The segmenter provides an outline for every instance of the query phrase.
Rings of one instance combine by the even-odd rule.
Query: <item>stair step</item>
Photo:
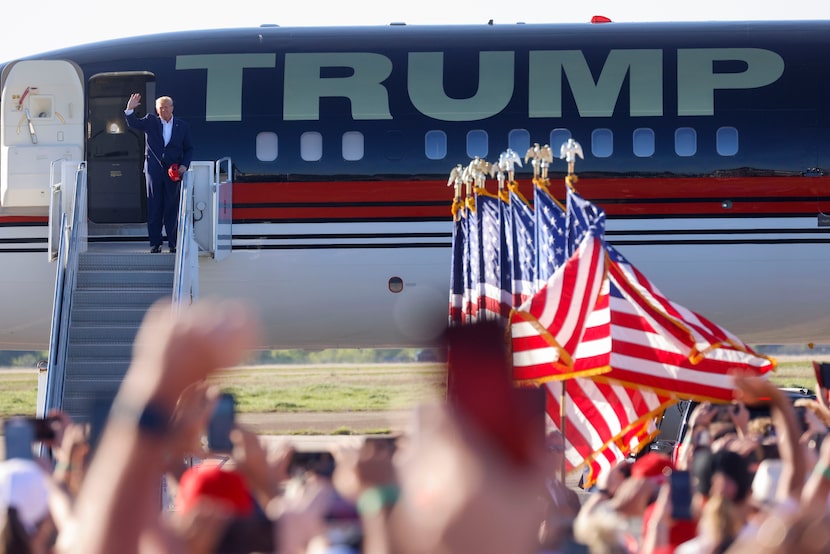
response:
[[[124,378],[130,365],[129,360],[125,360],[118,365],[114,364],[104,369],[89,367],[80,367],[72,369],[68,368],[66,372],[67,383],[71,378],[72,382],[79,381],[96,382],[100,380],[111,381],[120,383]]]
[[[132,342],[124,342],[122,343],[98,344],[76,344],[70,343],[68,347],[68,355],[69,359],[81,361],[94,360],[102,357],[107,358],[115,358],[130,359],[132,355]]]
[[[69,329],[69,338],[70,344],[77,345],[87,344],[86,345],[122,343],[132,344],[135,338],[138,328],[136,325],[116,325],[112,324],[98,325],[92,323],[84,324],[78,324],[74,322]]]
[[[114,306],[110,307],[90,306],[73,306],[71,317],[71,327],[80,324],[117,325],[135,325],[137,328],[142,322],[147,310],[143,307],[132,307]]]
[[[89,251],[79,256],[79,271],[96,270],[127,271],[136,269],[141,270],[166,270],[173,271],[175,267],[175,256],[171,254],[127,253],[105,253]]]
[[[78,307],[86,308],[95,307],[109,307],[142,308],[147,309],[158,300],[164,298],[172,298],[172,288],[165,288],[142,287],[126,291],[119,289],[98,289],[76,290],[73,299],[73,308]]]
[[[71,387],[69,382],[64,392],[63,403],[63,409],[75,422],[88,423],[95,404],[103,400],[110,403],[115,396],[120,385],[120,380],[95,380],[94,382],[86,381],[74,381]]]
[[[77,278],[76,290],[118,288],[129,290],[136,288],[152,288],[161,287],[172,288],[174,276],[172,271],[160,271],[144,270],[122,271],[96,270],[79,272]]]
[[[95,380],[101,378],[122,380],[128,369],[131,362],[130,359],[114,359],[105,363],[98,360],[89,360],[82,362],[67,364],[66,371],[66,376],[74,380]]]

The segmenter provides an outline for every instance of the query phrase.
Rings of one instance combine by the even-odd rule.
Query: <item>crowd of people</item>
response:
[[[274,552],[281,554],[424,553],[447,554],[661,553],[830,552],[830,522],[827,517],[830,488],[830,440],[824,441],[830,419],[825,389],[801,409],[770,382],[753,376],[735,376],[735,402],[728,407],[699,403],[691,417],[690,429],[674,457],[653,451],[620,463],[601,476],[593,490],[578,492],[561,480],[565,438],[556,430],[525,436],[521,457],[512,456],[451,402],[417,406],[410,426],[392,441],[373,437],[335,447],[330,464],[323,458],[301,458],[289,442],[269,450],[256,434],[238,425],[231,433],[232,450],[219,457],[206,453],[203,438],[218,393],[206,380],[214,372],[239,364],[258,338],[258,322],[245,307],[230,301],[201,301],[174,315],[166,304],[151,308],[136,338],[132,364],[118,392],[102,434],[91,449],[85,428],[59,413],[56,437],[48,444],[51,456],[29,460],[12,458],[0,463],[0,553],[157,553]],[[763,399],[771,405],[769,418],[751,420],[747,408]],[[162,508],[162,480],[176,493],[174,510]],[[190,467],[183,462],[195,456],[204,462]]]

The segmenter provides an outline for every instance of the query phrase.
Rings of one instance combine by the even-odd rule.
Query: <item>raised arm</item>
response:
[[[794,410],[790,401],[775,385],[761,378],[749,376],[738,376],[734,377],[736,388],[736,397],[749,405],[756,403],[762,398],[770,398],[771,414],[777,437],[780,457],[783,463],[782,475],[779,481],[779,492],[786,490],[787,494],[793,498],[799,498],[806,473],[806,464],[799,451],[800,447],[799,443],[800,431],[798,427]]]

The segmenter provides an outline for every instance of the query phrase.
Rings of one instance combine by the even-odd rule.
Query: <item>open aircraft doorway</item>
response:
[[[90,221],[100,224],[146,223],[146,185],[143,170],[145,154],[144,134],[127,127],[123,112],[127,99],[132,92],[140,92],[144,98],[153,99],[155,90],[155,77],[151,72],[120,72],[93,75],[88,84],[87,158],[88,178],[88,212]],[[137,110],[139,117],[144,115],[148,107],[144,102]],[[154,108],[151,100],[149,109]]]

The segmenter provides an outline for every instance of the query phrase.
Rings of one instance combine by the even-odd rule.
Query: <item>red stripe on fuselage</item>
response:
[[[612,217],[662,217],[683,216],[714,217],[752,215],[798,215],[809,216],[830,212],[830,177],[800,177],[767,177],[689,178],[685,177],[621,178],[583,178],[576,183],[581,195],[599,205]],[[249,221],[398,220],[449,219],[453,190],[442,180],[386,180],[378,181],[236,182],[233,191],[233,220],[239,222]],[[49,222],[47,217],[0,216],[0,225],[41,225]],[[565,187],[562,177],[551,179],[550,191],[564,203]],[[532,185],[529,179],[521,179],[520,186],[522,193],[532,202]],[[487,182],[487,188],[494,192],[495,181]]]
[[[604,208],[609,216],[698,216],[702,217],[740,215],[810,215],[830,211],[830,177],[798,177],[659,178],[583,178],[576,185],[583,196]],[[410,219],[447,217],[452,200],[453,190],[443,181],[388,180],[384,181],[342,181],[236,183],[233,190],[234,220],[263,220],[376,219],[391,218]],[[553,194],[564,201],[565,193],[564,180],[553,178],[550,188]],[[520,185],[523,195],[532,200],[532,186],[529,180],[521,180]],[[495,189],[495,181],[489,181],[486,188]]]
[[[7,225],[11,226],[18,225],[41,225],[48,224],[48,217],[34,216],[8,216],[0,215],[0,225]]]

